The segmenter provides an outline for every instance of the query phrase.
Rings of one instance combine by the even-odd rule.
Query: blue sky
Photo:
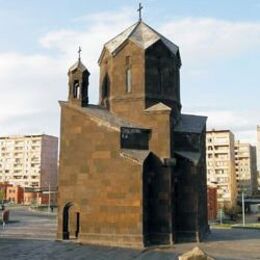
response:
[[[82,59],[91,72],[90,87],[90,98],[93,103],[97,102],[98,90],[98,70],[97,61],[103,44],[108,40],[136,21],[138,16],[136,11],[139,1],[126,1],[118,0],[106,1],[60,0],[52,1],[18,0],[6,1],[0,0],[0,88],[1,92],[0,113],[0,135],[38,133],[59,134],[59,108],[57,100],[67,99],[67,69],[76,60],[78,44],[82,46]],[[161,1],[149,0],[143,1],[145,22],[166,36],[180,47],[183,65],[181,71],[181,92],[183,111],[188,113],[208,115],[208,128],[228,128],[234,131],[237,138],[254,143],[256,134],[255,128],[260,122],[259,84],[260,80],[260,0],[230,0],[222,1],[203,0]]]

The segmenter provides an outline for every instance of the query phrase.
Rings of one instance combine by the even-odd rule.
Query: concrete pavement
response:
[[[10,223],[6,225],[4,231],[0,226],[0,237],[27,238],[44,239],[55,240],[56,224],[56,215],[50,214],[43,212],[36,212],[30,211],[25,207],[15,207],[9,209],[10,213]]]
[[[260,230],[254,230],[218,229],[213,229],[211,234],[205,242],[199,244],[195,243],[186,243],[174,245],[172,248],[152,248],[145,250],[139,250],[82,245],[71,242],[59,242],[55,241],[56,217],[45,213],[30,212],[22,208],[17,209],[11,209],[11,218],[15,222],[8,225],[5,230],[0,230],[0,259],[25,259],[35,259],[39,260],[44,259],[60,259],[64,260],[69,259],[77,260],[82,259],[118,259],[122,260],[133,259],[147,259],[151,260],[170,259],[177,259],[177,256],[191,249],[197,245],[201,248],[208,254],[216,259],[243,260],[260,259]]]

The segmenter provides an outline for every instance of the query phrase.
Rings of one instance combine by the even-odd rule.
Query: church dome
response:
[[[106,49],[114,56],[120,50],[122,45],[128,40],[129,40],[133,42],[141,48],[146,49],[148,48],[157,42],[161,40],[164,44],[170,51],[172,53],[179,56],[179,47],[163,36],[148,25],[142,21],[138,21],[138,22],[134,24],[112,39],[105,44],[104,47]]]

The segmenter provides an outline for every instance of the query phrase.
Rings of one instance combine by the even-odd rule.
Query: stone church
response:
[[[105,44],[98,61],[100,68],[100,84],[99,88],[100,98],[98,105],[90,104],[88,96],[90,73],[80,59],[68,70],[69,84],[68,101],[60,101],[61,111],[61,132],[58,203],[58,225],[57,236],[59,240],[76,239],[83,243],[130,247],[142,247],[161,244],[171,244],[182,241],[200,241],[208,231],[207,212],[205,157],[205,139],[206,117],[185,114],[181,114],[180,83],[180,74],[181,60],[179,48],[174,44],[141,20],[140,20]]]

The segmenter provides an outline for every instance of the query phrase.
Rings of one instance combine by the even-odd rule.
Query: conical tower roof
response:
[[[112,55],[116,55],[117,52],[121,49],[120,47],[128,40],[130,40],[137,44],[140,48],[146,49],[150,47],[152,45],[160,40],[164,43],[169,50],[176,56],[179,51],[179,47],[163,36],[152,28],[142,21],[138,21],[138,22],[134,24],[115,37],[109,41],[104,45],[104,49],[107,49]]]
[[[72,72],[76,70],[77,69],[78,69],[82,72],[87,71],[89,73],[86,67],[81,61],[79,58],[76,63],[75,63],[69,68],[69,72]]]

